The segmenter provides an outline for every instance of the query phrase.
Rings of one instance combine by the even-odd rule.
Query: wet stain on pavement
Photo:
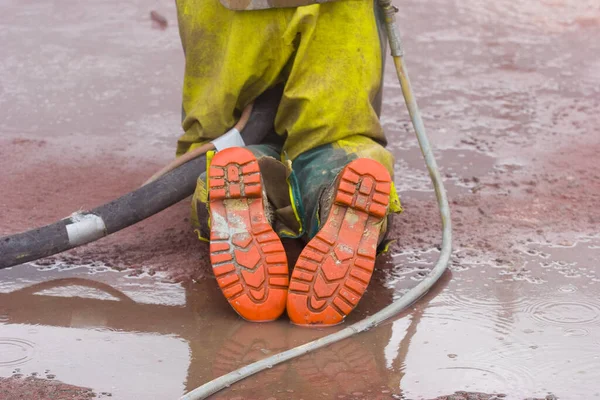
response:
[[[600,5],[595,0],[511,1],[396,1],[412,81],[450,195],[455,237],[450,270],[432,292],[399,317],[354,338],[271,369],[215,395],[214,399],[548,399],[588,399],[600,396],[600,235],[600,178],[596,161],[600,148]],[[340,329],[299,329],[284,319],[270,324],[252,325],[238,318],[221,295],[207,263],[208,246],[198,242],[189,225],[189,205],[186,200],[144,222],[98,242],[39,262],[0,271],[0,399],[34,392],[29,398],[85,398],[175,398],[203,383],[249,363]],[[0,236],[56,221],[81,208],[92,208],[134,189],[173,157],[179,131],[183,57],[174,23],[153,30],[147,14],[154,8],[168,21],[176,21],[173,2],[111,1],[85,4],[70,0],[27,3],[8,0],[0,17],[0,111]],[[378,311],[423,279],[438,255],[440,223],[430,183],[406,115],[400,90],[390,63],[386,69],[383,121],[396,162],[396,180],[406,212],[396,218],[392,236],[399,240],[380,258],[367,293],[346,323],[352,323]],[[286,241],[292,262],[302,244]]]

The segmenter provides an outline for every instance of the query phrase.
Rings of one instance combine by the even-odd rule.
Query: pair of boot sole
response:
[[[384,166],[374,160],[361,158],[351,161],[340,174],[329,214],[320,231],[308,243],[299,256],[290,278],[286,254],[283,245],[266,218],[260,169],[255,156],[246,148],[229,148],[217,153],[212,160],[208,176],[211,227],[210,240],[210,259],[216,279],[225,297],[237,313],[246,320],[260,322],[276,320],[286,309],[292,323],[300,325],[334,325],[340,323],[355,308],[365,291],[373,273],[379,236],[388,208],[392,180]]]

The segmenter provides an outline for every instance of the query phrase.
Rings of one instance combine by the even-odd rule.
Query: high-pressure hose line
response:
[[[403,52],[399,33],[395,23],[395,14],[398,10],[391,4],[391,0],[379,0],[379,4],[384,13],[385,25],[391,48],[391,52],[411,120],[434,187],[441,216],[442,228],[442,244],[440,254],[437,262],[426,278],[401,298],[375,314],[363,320],[335,333],[248,365],[218,378],[203,385],[181,397],[180,400],[196,400],[203,399],[247,377],[286,361],[306,354],[375,327],[384,321],[395,316],[426,294],[439,279],[447,268],[451,254],[451,223],[449,205],[443,184],[424,126],[417,104],[414,98],[410,82],[403,59]]]
[[[144,186],[117,199],[89,211],[81,211],[52,224],[20,233],[0,238],[0,269],[40,259],[86,244],[123,229],[155,214],[193,194],[198,176],[206,170],[206,159],[204,155],[213,146],[209,144],[191,152],[191,156],[182,156],[153,176]],[[246,107],[236,127],[241,130],[241,136],[246,145],[259,144],[269,135],[275,137],[274,122],[277,109],[282,93],[282,86],[277,86],[265,92],[255,100],[253,106]]]

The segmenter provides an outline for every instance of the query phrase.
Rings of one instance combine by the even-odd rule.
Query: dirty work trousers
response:
[[[281,236],[297,237],[305,234],[309,238],[317,233],[320,223],[318,208],[321,195],[348,162],[357,157],[373,158],[383,164],[393,176],[393,156],[384,148],[386,141],[374,107],[381,84],[382,70],[382,53],[373,0],[355,0],[311,5],[302,7],[248,11],[233,11],[226,8],[217,0],[177,0],[179,28],[186,61],[183,91],[183,134],[178,141],[177,156],[221,135],[234,126],[243,109],[264,91],[278,84],[285,84],[275,121],[275,131],[283,138],[283,145],[262,145],[249,147],[258,158],[265,157],[281,161],[283,169],[276,179],[283,179],[288,203],[274,204],[276,216],[282,216],[283,223],[276,229]],[[193,219],[204,232],[207,198],[205,177],[201,176],[193,203]],[[275,197],[283,197],[280,192],[268,197],[271,203]]]

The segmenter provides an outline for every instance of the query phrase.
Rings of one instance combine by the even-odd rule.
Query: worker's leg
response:
[[[309,242],[299,258],[291,278],[287,305],[289,318],[297,324],[338,324],[357,304],[365,290],[372,274],[379,238],[384,232],[393,192],[392,182],[393,156],[384,148],[385,138],[373,104],[380,86],[381,70],[381,50],[372,1],[360,0],[322,4],[298,9],[288,28],[288,35],[299,33],[299,39],[276,120],[276,130],[288,135],[283,149],[292,160],[302,196]]]
[[[291,160],[311,149],[356,135],[362,135],[384,144],[385,138],[376,112],[373,106],[381,85],[382,67],[381,47],[372,0],[357,0],[327,3],[298,8],[290,20],[284,37],[297,37],[296,51],[291,62],[282,100],[276,118],[276,129],[279,134],[287,134],[284,150]]]
[[[182,106],[184,135],[178,140],[177,155],[181,155],[200,144],[218,137],[234,126],[244,107],[281,79],[280,73],[294,49],[291,43],[287,43],[282,40],[287,24],[286,16],[294,12],[290,9],[276,9],[247,12],[231,11],[222,6],[219,0],[177,0],[177,9],[180,34],[185,56],[185,69]]]
[[[285,35],[290,37],[297,36],[296,49],[289,66],[283,97],[276,117],[276,129],[278,133],[287,135],[283,150],[286,157],[292,160],[294,170],[299,182],[305,216],[305,231],[311,239],[320,227],[318,221],[319,195],[328,185],[332,185],[336,177],[346,164],[356,158],[368,158],[381,162],[393,177],[394,158],[385,148],[386,140],[376,110],[378,95],[381,91],[382,75],[382,44],[378,30],[373,0],[358,0],[327,3],[298,8],[289,21]]]
[[[275,204],[274,214],[297,224],[289,230],[300,230],[296,217],[288,212],[294,207],[275,203],[284,197],[279,191],[269,197],[266,176],[283,176],[283,189],[290,169],[279,162],[280,149],[274,152],[267,147],[257,147],[252,152],[242,148],[226,149],[215,154],[206,175],[199,180],[193,202],[194,219],[201,226],[210,219],[210,255],[212,267],[222,292],[236,311],[244,318],[257,321],[276,319],[285,309],[288,280],[286,256],[277,233],[285,229],[277,224],[282,218],[271,218],[269,204]],[[243,108],[266,90],[281,80],[281,72],[294,49],[293,45],[282,40],[287,24],[287,15],[293,14],[294,10],[265,10],[249,12],[231,11],[222,6],[218,0],[177,0],[180,33],[186,58],[183,94],[183,126],[185,133],[179,140],[176,154],[180,155],[200,144],[220,136],[235,124]],[[289,192],[285,189],[285,197],[289,200]],[[263,162],[270,167],[261,167]]]

